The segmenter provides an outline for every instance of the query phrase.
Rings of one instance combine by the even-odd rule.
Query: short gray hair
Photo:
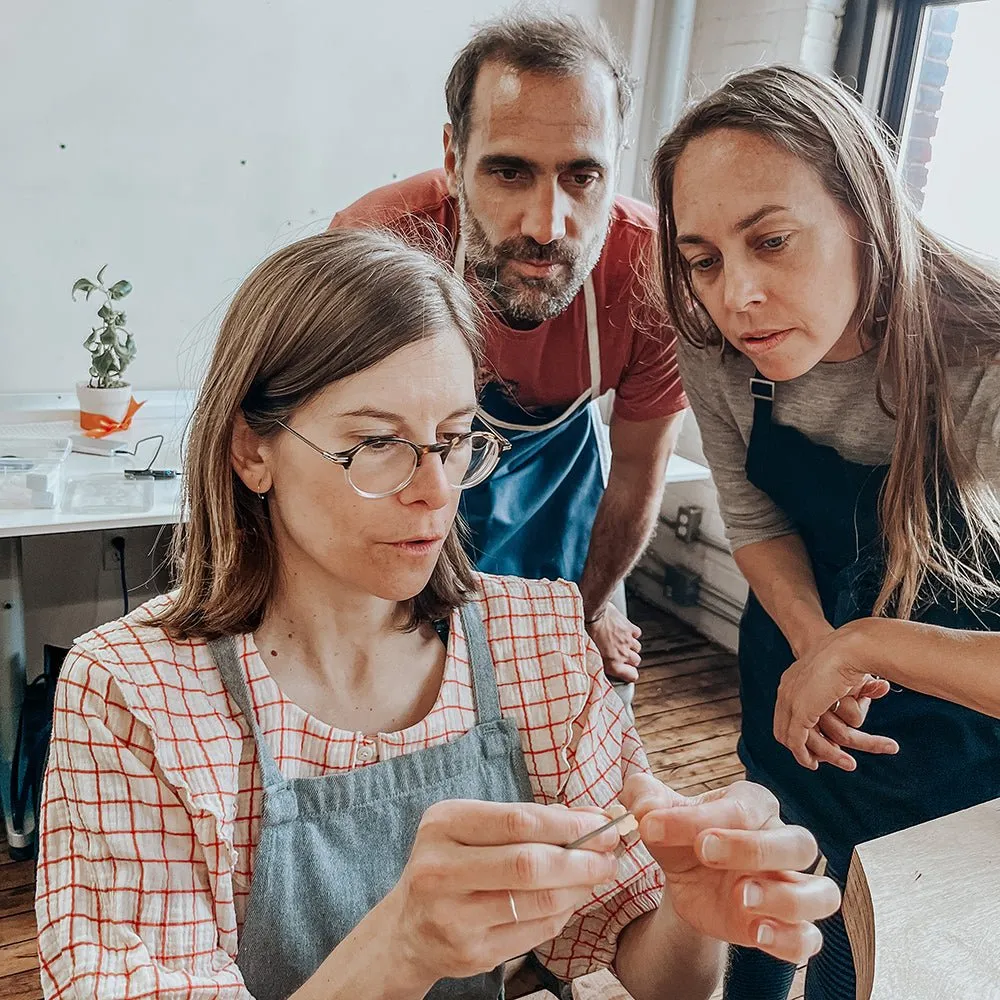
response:
[[[445,89],[446,103],[455,143],[459,151],[464,151],[468,138],[473,93],[480,69],[487,61],[499,61],[519,71],[566,76],[582,73],[595,63],[606,69],[616,85],[618,118],[623,142],[633,105],[635,84],[626,60],[612,39],[603,22],[590,23],[572,15],[535,16],[508,14],[487,23],[479,29],[459,54],[449,74]]]

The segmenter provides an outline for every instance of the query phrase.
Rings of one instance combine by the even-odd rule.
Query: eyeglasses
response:
[[[344,452],[327,452],[279,419],[278,424],[327,460],[343,467],[350,486],[362,497],[375,499],[387,497],[402,491],[411,483],[424,456],[428,454],[439,454],[447,481],[454,489],[467,489],[484,481],[495,469],[502,453],[510,449],[510,443],[498,435],[488,431],[474,431],[452,437],[445,441],[428,445],[418,445],[406,439],[394,437],[381,437],[369,439]]]

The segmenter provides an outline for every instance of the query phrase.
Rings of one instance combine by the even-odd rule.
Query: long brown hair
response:
[[[881,500],[881,521],[887,544],[886,568],[874,613],[909,618],[926,587],[943,585],[968,600],[990,602],[1000,599],[1000,584],[992,569],[1000,555],[1000,498],[959,445],[949,389],[949,365],[991,362],[1000,350],[1000,275],[929,230],[919,219],[898,178],[889,135],[840,84],[791,67],[773,66],[741,73],[691,108],[662,141],[651,165],[660,240],[660,268],[666,307],[681,336],[697,347],[726,344],[693,291],[687,266],[676,244],[677,231],[671,198],[677,161],[690,141],[718,129],[737,129],[756,134],[797,156],[815,170],[832,197],[857,220],[860,228],[860,292],[854,320],[868,341],[878,346],[877,393],[880,406],[895,420],[896,430],[889,472]],[[953,503],[969,528],[957,552],[946,522],[946,510]]]
[[[379,363],[401,348],[452,326],[462,333],[478,367],[482,349],[479,312],[463,282],[441,263],[385,234],[370,230],[335,230],[296,242],[272,254],[247,277],[228,308],[193,415],[185,463],[186,524],[175,533],[173,554],[180,587],[170,607],[154,622],[175,638],[214,637],[251,631],[259,626],[275,583],[279,561],[265,503],[242,482],[231,465],[230,450],[235,421],[241,412],[252,430],[264,437],[328,385]],[[449,535],[428,585],[410,603],[407,627],[440,618],[467,599],[474,589],[473,569],[463,549],[457,522]]]

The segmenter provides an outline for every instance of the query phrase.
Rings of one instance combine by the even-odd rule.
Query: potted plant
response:
[[[108,431],[122,428],[133,411],[132,386],[121,377],[135,356],[136,350],[133,334],[125,328],[126,314],[116,305],[131,292],[133,286],[126,280],[122,279],[107,287],[103,280],[106,264],[98,272],[95,280],[84,277],[73,283],[72,295],[75,301],[78,292],[84,292],[87,301],[95,292],[104,298],[97,314],[102,324],[94,327],[83,345],[90,353],[89,381],[77,383],[76,389],[81,411],[81,425],[86,429],[102,429]]]

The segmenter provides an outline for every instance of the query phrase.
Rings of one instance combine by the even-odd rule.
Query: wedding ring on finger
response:
[[[512,892],[508,890],[508,899],[513,921],[515,924],[519,923],[519,918]]]

